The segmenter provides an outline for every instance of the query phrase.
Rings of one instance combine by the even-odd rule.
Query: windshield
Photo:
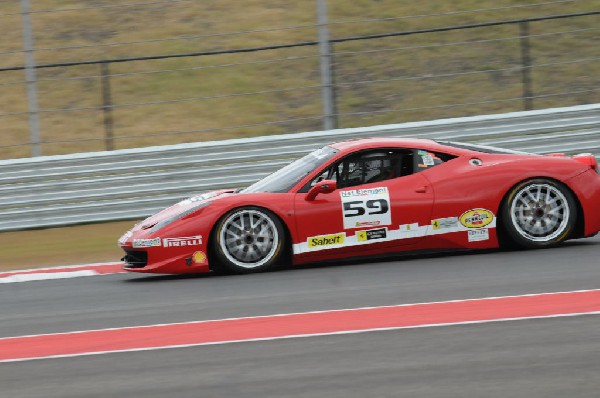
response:
[[[241,193],[262,192],[287,192],[298,183],[306,176],[335,155],[338,151],[332,147],[326,146],[312,152],[305,156],[291,163],[261,180],[242,190]]]

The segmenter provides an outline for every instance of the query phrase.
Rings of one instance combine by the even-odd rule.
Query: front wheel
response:
[[[559,182],[547,179],[533,179],[521,183],[512,188],[502,206],[502,216],[503,226],[510,239],[519,246],[529,248],[538,248],[551,246],[568,239],[575,226],[577,215],[577,207],[575,198],[568,188]]]
[[[279,261],[282,255],[285,242],[285,235],[282,223],[277,216],[265,209],[253,207],[236,209],[225,215],[218,223],[214,233],[214,251],[216,255],[218,264],[223,269],[236,273],[249,273],[263,271],[271,267]]]

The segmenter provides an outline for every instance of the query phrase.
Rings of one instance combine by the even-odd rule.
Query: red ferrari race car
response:
[[[212,270],[246,273],[266,270],[280,263],[296,264],[418,250],[495,248],[506,244],[528,248],[540,248],[555,245],[568,239],[592,236],[600,230],[600,177],[595,157],[587,153],[570,157],[559,154],[543,156],[469,144],[418,139],[384,139],[373,138],[345,141],[325,146],[295,161],[247,188],[236,190],[221,190],[190,197],[148,218],[123,235],[118,242],[126,254],[123,260],[127,271],[155,273],[200,273]]]

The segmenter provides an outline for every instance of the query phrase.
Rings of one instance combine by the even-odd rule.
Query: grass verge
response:
[[[117,239],[127,230],[132,227],[135,222],[131,221],[117,222],[76,226],[60,228],[0,233],[0,271],[4,271],[42,267],[118,261],[122,256],[122,251],[117,244]]]

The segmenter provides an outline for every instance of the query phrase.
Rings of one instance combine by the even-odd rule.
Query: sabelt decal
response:
[[[197,246],[202,244],[202,236],[192,236],[190,237],[163,238],[163,247],[182,247]]]
[[[132,244],[133,248],[142,248],[153,247],[157,247],[161,246],[161,238],[155,238],[153,239],[134,239]]]
[[[467,211],[461,215],[460,220],[462,225],[468,228],[481,228],[485,227],[491,223],[494,219],[494,215],[491,211],[484,209],[473,209],[468,211]]]
[[[469,230],[467,231],[468,235],[468,240],[469,242],[473,242],[489,240],[489,229],[472,229],[474,230]]]
[[[391,225],[391,210],[389,194],[387,187],[378,187],[375,188],[340,191],[342,206],[344,229],[351,229],[370,226]]]
[[[369,240],[384,239],[387,237],[387,228],[381,228],[377,229],[373,229],[369,230],[359,231],[356,233],[358,242],[362,242],[369,241]]]
[[[434,230],[445,229],[450,228],[454,228],[458,226],[458,218],[456,217],[446,217],[448,218],[443,218],[432,220],[432,226]]]
[[[315,248],[333,246],[340,246],[344,244],[345,240],[345,233],[340,233],[338,234],[324,235],[312,237],[308,237],[308,248]]]

